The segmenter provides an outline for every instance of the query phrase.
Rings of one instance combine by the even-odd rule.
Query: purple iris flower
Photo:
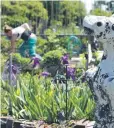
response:
[[[40,64],[39,59],[40,58],[34,57],[33,57],[31,61],[33,60],[34,61],[33,65],[33,69],[34,68],[38,65]]]
[[[73,81],[75,81],[75,68],[69,67],[67,67],[67,76],[68,78],[72,78]]]
[[[41,75],[45,77],[47,77],[51,74],[48,72],[42,72],[42,74]]]
[[[64,57],[63,55],[61,59],[63,64],[68,64],[69,63],[68,61],[69,57],[68,54],[65,54]]]
[[[13,65],[12,66],[12,70],[13,74],[17,74],[17,67]]]
[[[14,65],[10,66],[12,67],[12,72],[13,74],[17,74],[17,67]],[[8,67],[8,71],[10,71],[10,67]],[[8,66],[9,66],[9,65],[8,64]]]

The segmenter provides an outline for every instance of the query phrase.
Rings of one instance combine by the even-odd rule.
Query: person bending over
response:
[[[37,39],[36,35],[32,32],[28,24],[26,23],[22,24],[22,25],[15,28],[13,28],[7,25],[4,26],[4,31],[6,35],[11,42],[11,46],[10,53],[15,52],[16,45],[16,41],[20,39],[22,39],[24,41],[19,48],[19,53],[20,53],[22,57],[29,57],[32,59],[33,57],[37,57],[37,55],[35,49],[36,44],[37,40]],[[28,56],[27,55],[26,53],[28,52]]]

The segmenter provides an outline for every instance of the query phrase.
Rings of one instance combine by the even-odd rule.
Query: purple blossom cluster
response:
[[[73,81],[75,81],[75,73],[76,69],[72,67],[67,67],[67,76],[68,78],[72,78]],[[69,61],[69,55],[68,54],[64,54],[61,59],[62,60],[62,64],[69,64],[68,59]]]
[[[51,75],[50,74],[50,73],[45,71],[41,73],[38,77],[39,78],[42,76],[46,78]]]
[[[72,67],[67,67],[67,76],[68,78],[72,78],[73,81],[75,81],[75,73],[76,69]]]
[[[50,75],[50,73],[48,72],[42,72],[41,75],[45,77],[51,76]]]
[[[69,57],[68,54],[64,54],[61,58],[63,64],[68,64],[69,62],[68,61]]]
[[[12,65],[12,72],[13,74],[17,74],[17,67],[14,65]]]
[[[12,70],[12,74],[15,74],[16,75],[18,71],[18,70],[17,66],[13,65],[11,66]],[[9,64],[8,63],[8,73],[10,70]]]
[[[10,75],[11,75],[11,85],[16,85],[17,78],[16,77],[16,76],[19,72],[19,67],[17,67],[14,63],[11,67],[11,71],[12,70],[11,74],[8,73],[10,73],[10,67],[8,63],[7,67],[8,65],[7,70],[8,71],[7,74],[4,74],[3,79],[5,78],[6,81],[9,76]]]
[[[41,63],[39,62],[40,60],[40,59],[36,57],[34,57],[30,60],[33,61],[33,68],[34,68]]]

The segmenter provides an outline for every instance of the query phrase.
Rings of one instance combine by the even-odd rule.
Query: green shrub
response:
[[[15,53],[14,55],[13,53],[12,59],[13,57],[13,62],[15,62],[23,66],[24,65],[28,64],[30,62],[30,58],[26,58],[22,57],[19,53]]]
[[[4,36],[4,37],[1,38],[1,45],[2,53],[6,52],[7,54],[9,50],[10,50],[11,42],[11,41],[7,39],[8,38]],[[19,47],[21,44],[22,43],[24,42],[22,40],[18,40],[16,43],[16,48],[20,48]]]
[[[65,50],[60,48],[60,49],[47,52],[43,57],[44,59],[44,64],[49,65],[55,65],[60,64],[60,60],[63,54],[64,52],[65,54]]]
[[[3,52],[7,52],[9,47],[10,47],[10,42],[6,37],[2,37],[1,40],[1,51]]]
[[[36,46],[36,52],[39,54],[44,55],[45,54],[47,50],[47,45],[46,47],[47,40],[42,38],[43,37],[38,37],[38,42]]]
[[[20,66],[21,72],[21,73],[26,72],[33,72],[33,70],[32,66],[33,62],[30,63],[30,58],[26,58],[22,57],[19,53],[16,53],[12,55],[12,61],[13,59],[12,63],[18,66],[19,68]],[[38,70],[40,69],[34,71],[34,73],[40,72]]]
[[[65,37],[60,37],[60,46],[64,48],[65,49],[67,49],[68,45],[68,42],[69,36],[63,36]]]

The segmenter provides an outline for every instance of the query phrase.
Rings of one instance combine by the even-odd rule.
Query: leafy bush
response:
[[[1,62],[1,71],[3,71],[5,61],[9,58],[8,57],[2,54],[0,54]]]
[[[1,38],[1,48],[3,53],[6,52],[7,52],[11,49],[10,48],[11,43],[9,39],[6,39],[8,38],[4,36],[4,37]],[[21,44],[23,41],[22,40],[18,40],[16,43],[16,48],[18,48]]]
[[[32,67],[33,66],[33,62],[30,62],[30,58],[26,58],[22,57],[19,53],[14,53],[16,54],[12,54],[12,63],[13,65],[17,65],[19,68],[20,70],[21,68],[21,73],[27,72],[31,72],[29,73],[33,72],[33,69],[34,71],[34,75],[35,74],[39,72],[38,70],[40,69],[36,69],[35,71]]]
[[[45,54],[47,50],[47,45],[46,47],[47,40],[42,38],[43,37],[38,37],[38,39],[36,47],[36,52],[41,55],[44,55]]]
[[[10,47],[10,43],[8,39],[6,37],[2,37],[1,40],[1,48],[2,52],[3,52]]]
[[[23,66],[24,65],[28,64],[30,62],[30,58],[26,58],[22,57],[21,56],[19,53],[15,53],[14,55],[13,53],[12,59],[13,57],[13,62],[15,62]]]
[[[45,44],[47,49],[46,48],[46,52],[53,50],[55,50],[59,48],[60,46],[61,48],[61,44],[59,38],[57,38],[56,33],[54,33],[51,29],[47,29],[45,32],[46,35],[48,35],[47,38],[47,43]]]
[[[38,53],[42,55],[42,56],[49,52],[53,50],[64,49],[66,50],[67,48],[67,38],[69,37],[60,37],[56,36],[56,33],[52,33],[54,32],[50,29],[47,29],[45,32],[46,35],[48,35],[44,37],[46,38],[38,37],[37,49],[36,47],[37,54]]]
[[[60,49],[56,50],[50,51],[43,56],[44,60],[44,64],[49,65],[55,65],[60,64],[60,59],[65,52],[65,50],[63,49]]]
[[[67,49],[68,45],[68,42],[69,36],[62,36],[64,37],[60,37],[59,41],[60,39],[60,46],[64,48],[65,49]]]

